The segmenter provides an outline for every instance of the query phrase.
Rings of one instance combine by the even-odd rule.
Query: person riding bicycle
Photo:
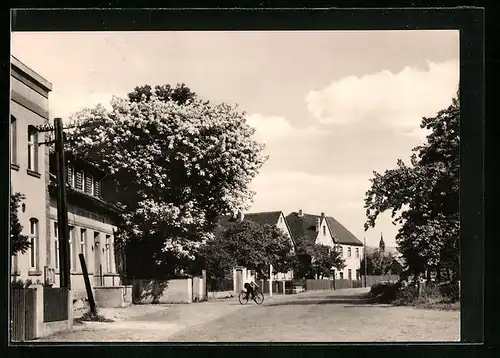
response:
[[[244,285],[245,291],[246,289],[246,294],[245,299],[248,300],[250,295],[251,295],[252,300],[255,299],[255,288],[257,288],[258,287],[256,283],[252,281],[248,282],[247,281]]]

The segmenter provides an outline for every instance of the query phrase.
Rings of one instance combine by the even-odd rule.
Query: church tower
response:
[[[385,243],[383,239],[383,234],[381,231],[381,236],[379,244],[379,251],[381,255],[384,255],[385,253]]]

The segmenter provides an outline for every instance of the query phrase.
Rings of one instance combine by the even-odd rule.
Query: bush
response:
[[[398,292],[400,289],[400,283],[387,282],[385,283],[378,283],[372,286],[370,290],[370,296],[371,296],[381,303],[387,303],[391,302],[395,300]]]
[[[398,291],[396,295],[393,303],[396,305],[412,305],[418,297],[418,286],[413,284],[412,284],[405,287],[401,287]]]
[[[23,289],[27,288],[33,284],[32,280],[30,279],[26,279],[28,280],[24,281],[21,279],[14,281],[11,282],[11,288],[14,289]]]

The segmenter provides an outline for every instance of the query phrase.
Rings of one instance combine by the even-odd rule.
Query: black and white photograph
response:
[[[442,30],[189,31],[12,31],[10,65],[10,341],[34,343],[63,342],[258,342],[459,342],[461,337],[460,270],[460,31]]]

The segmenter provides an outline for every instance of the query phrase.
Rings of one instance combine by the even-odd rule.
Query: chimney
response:
[[[321,218],[324,219],[325,218],[325,214],[323,211],[321,214]]]
[[[303,217],[303,213],[302,209],[299,209],[298,216],[299,217]]]

